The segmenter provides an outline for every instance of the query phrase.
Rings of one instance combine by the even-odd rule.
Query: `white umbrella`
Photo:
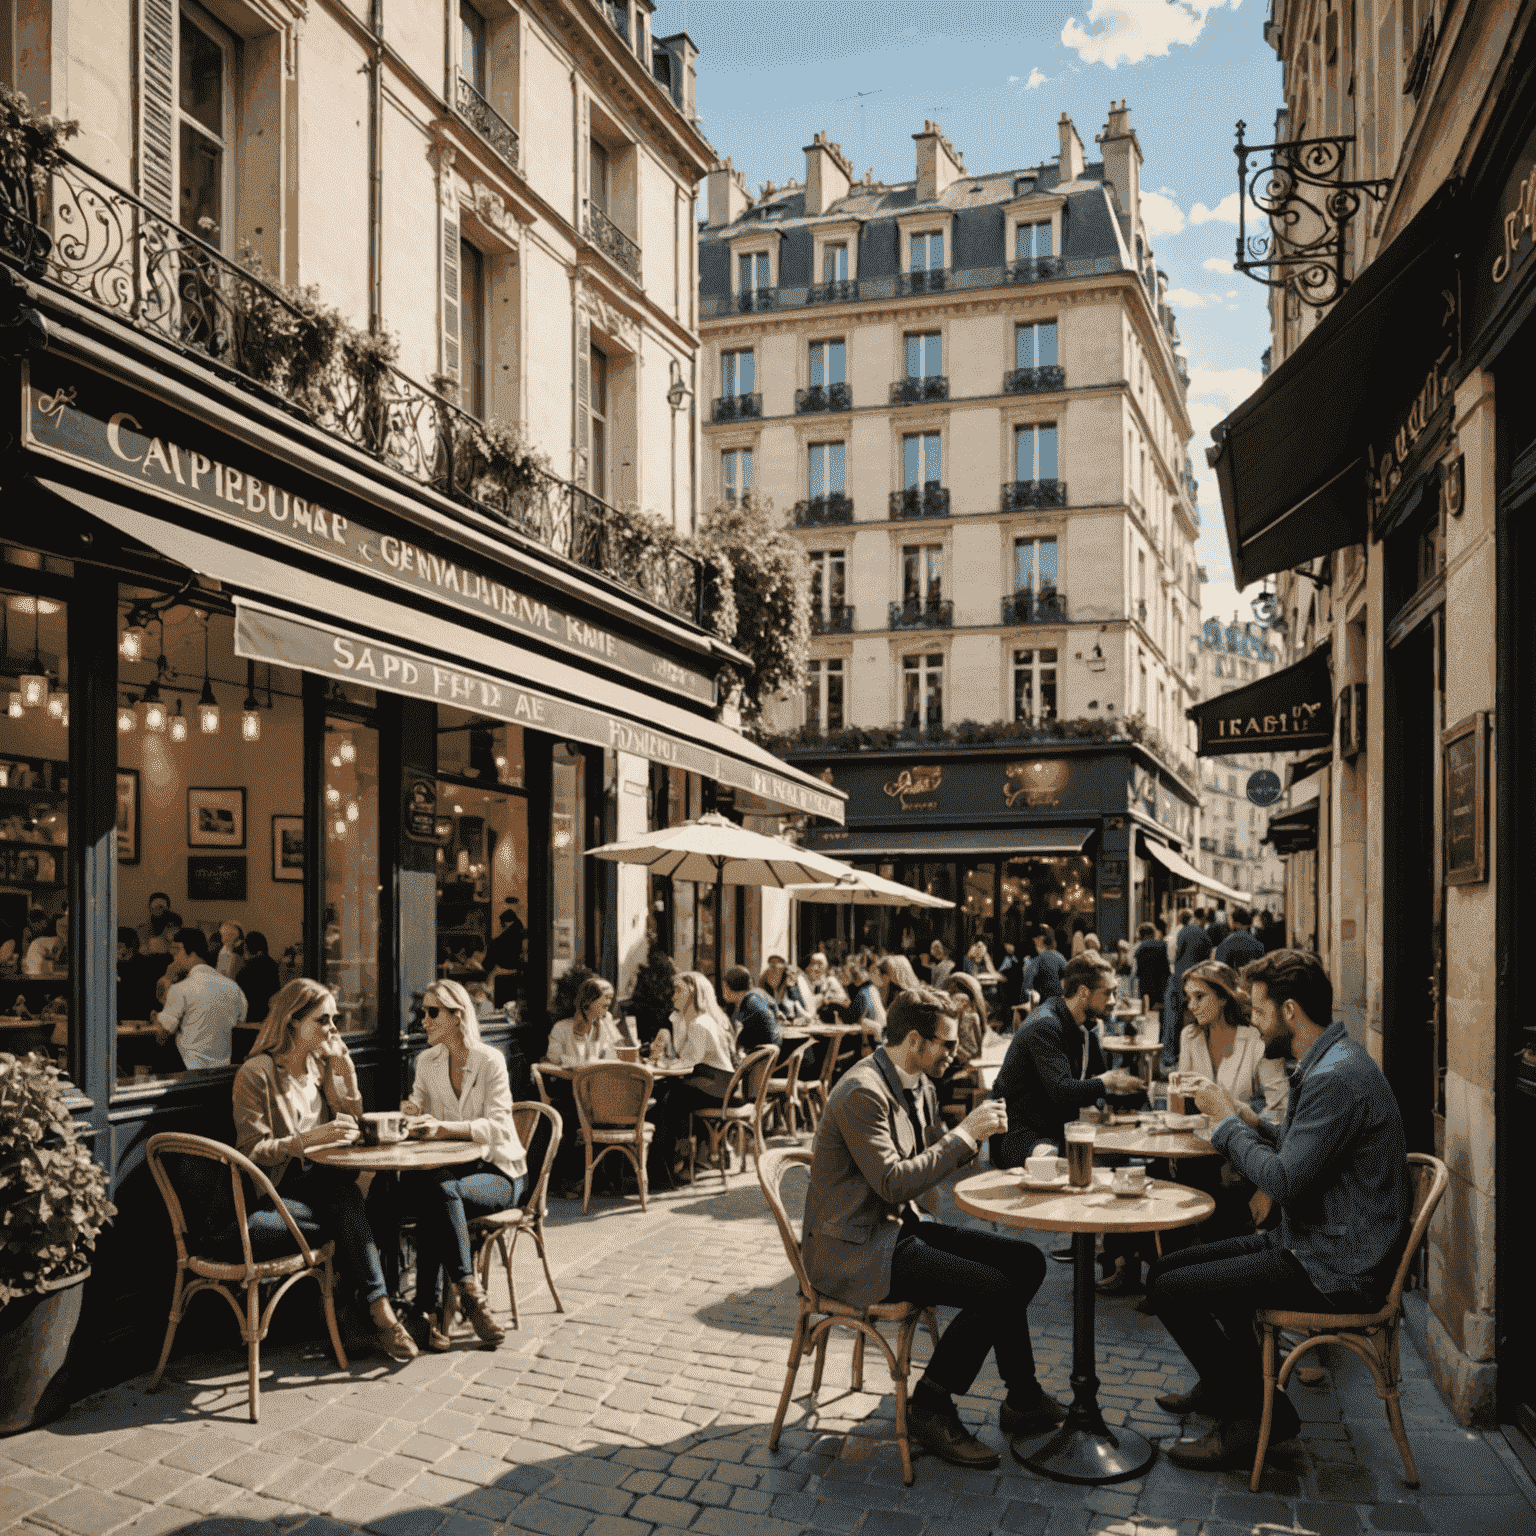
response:
[[[851,874],[847,865],[793,844],[746,829],[714,812],[679,825],[589,850],[591,856],[645,867],[655,875],[704,884],[729,884],[774,887],[835,882]]]
[[[846,867],[846,878],[836,885],[809,885],[790,888],[790,894],[800,901],[824,904],[855,905],[908,906],[918,908],[953,909],[955,903],[867,871]]]

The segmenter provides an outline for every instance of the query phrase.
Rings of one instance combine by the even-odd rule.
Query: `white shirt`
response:
[[[672,1053],[679,1062],[689,1067],[710,1066],[729,1074],[735,1068],[727,1029],[707,1013],[696,1014],[691,1020],[686,1020],[675,1010],[671,1016]]]
[[[919,1126],[926,1132],[928,1124],[926,1094],[921,1090],[925,1075],[905,1072],[896,1062],[894,1058],[889,1058],[903,1088],[913,1094]],[[970,1133],[962,1128],[957,1126],[956,1131],[975,1151],[977,1143]]]
[[[198,961],[183,979],[170,987],[164,1007],[157,1017],[161,1028],[174,1036],[182,1059],[188,1071],[231,1064],[231,1036],[233,1027],[246,1022],[248,1001],[238,985],[202,961]]]
[[[1238,1026],[1233,1049],[1222,1063],[1219,1071],[1213,1070],[1207,1037],[1197,1026],[1189,1025],[1181,1031],[1179,1065],[1180,1072],[1194,1072],[1218,1083],[1241,1104],[1248,1104],[1261,1093],[1266,1103],[1261,1118],[1273,1124],[1283,1124],[1288,1107],[1289,1085],[1282,1062],[1265,1058],[1263,1038],[1253,1026]]]
[[[471,1138],[483,1148],[483,1157],[513,1180],[527,1173],[527,1155],[516,1132],[506,1059],[494,1049],[482,1043],[470,1046],[458,1094],[453,1092],[448,1049],[443,1045],[428,1048],[416,1058],[413,1085],[408,1102],[418,1111],[445,1122],[469,1122]]]
[[[576,1035],[574,1017],[561,1020],[552,1027],[545,1053],[547,1060],[561,1066],[574,1067],[616,1058],[616,1047],[626,1042],[611,1014],[605,1014],[602,1019],[583,1036]]]

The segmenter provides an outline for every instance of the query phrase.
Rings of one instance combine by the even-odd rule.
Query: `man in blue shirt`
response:
[[[1040,924],[1033,936],[1036,955],[1026,966],[1021,989],[1023,995],[1033,990],[1043,1002],[1050,998],[1062,996],[1061,976],[1066,966],[1066,959],[1056,947],[1056,934],[1051,924]]]
[[[1251,961],[1260,958],[1265,952],[1264,946],[1251,931],[1252,914],[1248,909],[1235,908],[1231,915],[1231,932],[1217,943],[1214,954],[1215,959],[1239,971]]]
[[[1160,1396],[1157,1402],[1171,1413],[1207,1412],[1219,1421],[1204,1438],[1180,1441],[1168,1454],[1177,1466],[1212,1470],[1250,1463],[1257,1443],[1263,1395],[1262,1363],[1252,1316],[1261,1307],[1333,1313],[1373,1313],[1380,1308],[1399,1262],[1410,1226],[1411,1202],[1404,1133],[1397,1103],[1379,1067],[1332,1017],[1333,987],[1317,956],[1303,951],[1278,950],[1250,963],[1243,974],[1251,992],[1252,1016],[1272,1058],[1289,1056],[1297,1061],[1284,1127],[1270,1126],[1216,1083],[1202,1080],[1194,1101],[1213,1121],[1212,1146],[1282,1211],[1279,1229],[1184,1250],[1157,1261],[1147,1279],[1147,1309],[1158,1316],[1200,1375],[1193,1392]],[[1283,1392],[1277,1391],[1271,1440],[1277,1444],[1298,1432],[1300,1419]]]
[[[782,1026],[776,1003],[766,992],[754,987],[751,974],[744,966],[732,966],[722,976],[722,998],[731,1012],[732,1022],[735,1027],[737,1049],[743,1055],[767,1045],[782,1046]]]

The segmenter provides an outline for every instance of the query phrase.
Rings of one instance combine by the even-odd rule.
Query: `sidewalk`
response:
[[[834,1339],[818,1409],[796,1399],[778,1454],[765,1449],[795,1313],[794,1281],[753,1175],[656,1196],[643,1216],[634,1201],[595,1201],[591,1217],[565,1201],[553,1207],[552,1253],[566,1314],[556,1315],[531,1248],[517,1260],[523,1326],[495,1353],[466,1342],[400,1367],[370,1356],[343,1374],[318,1347],[272,1349],[266,1356],[259,1425],[246,1422],[244,1357],[231,1321],[228,1350],[177,1363],[159,1394],[146,1395],[142,1378],[85,1400],[52,1426],[0,1441],[0,1536],[160,1536],[177,1530],[213,1536],[509,1536],[524,1531],[553,1536],[792,1536],[801,1531],[883,1536],[1054,1536],[1095,1531],[1140,1536],[1233,1536],[1246,1531],[1536,1534],[1532,1487],[1499,1437],[1459,1429],[1405,1341],[1404,1410],[1423,1485],[1410,1491],[1365,1367],[1344,1352],[1323,1355],[1328,1381],[1292,1391],[1306,1424],[1302,1438],[1272,1455],[1264,1494],[1247,1495],[1246,1474],[1190,1475],[1159,1459],[1143,1480],[1093,1490],[1047,1482],[1004,1458],[996,1473],[964,1472],[919,1455],[915,1486],[903,1489],[893,1435],[894,1401],[882,1363],[866,1361],[866,1394],[848,1392],[851,1344]],[[1106,1415],[1168,1443],[1180,1426],[1154,1406],[1154,1395],[1192,1382],[1157,1322],[1118,1298],[1099,1305],[1099,1369]],[[1071,1321],[1070,1268],[1054,1263],[1029,1318],[1046,1388],[1067,1400]],[[1001,1384],[990,1364],[961,1410],[994,1444]],[[493,1306],[504,1307],[502,1280],[493,1278]],[[793,1176],[785,1193],[797,1203],[803,1185]]]

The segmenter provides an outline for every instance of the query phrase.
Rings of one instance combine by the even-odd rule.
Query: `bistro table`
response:
[[[1106,1034],[1101,1041],[1101,1049],[1105,1054],[1132,1055],[1139,1057],[1137,1065],[1145,1085],[1149,1090],[1152,1084],[1156,1058],[1161,1054],[1162,1046],[1160,1039],[1144,1039],[1137,1037],[1125,1037]]]
[[[781,1033],[784,1038],[838,1039],[849,1034],[863,1033],[865,1026],[861,1024],[831,1024],[818,1022],[806,1024],[787,1024],[782,1027]]]
[[[312,1162],[363,1172],[402,1172],[431,1170],[475,1161],[485,1155],[485,1148],[477,1141],[452,1139],[411,1139],[371,1146],[359,1142],[343,1143],[336,1142],[305,1148],[304,1156]]]
[[[642,1060],[631,1063],[621,1063],[614,1059],[604,1058],[600,1061],[583,1065],[633,1065],[645,1068],[656,1077],[685,1077],[691,1075],[696,1069],[678,1062],[657,1062]],[[570,1081],[576,1068],[544,1061],[535,1063],[541,1076],[548,1078]]]
[[[1134,1125],[1107,1125],[1097,1128],[1095,1136],[1095,1151],[1134,1157],[1163,1158],[1173,1162],[1180,1158],[1206,1157],[1222,1155],[1208,1141],[1190,1131],[1170,1131],[1138,1124]]]
[[[1199,1191],[1164,1181],[1149,1182],[1147,1193],[1135,1199],[1117,1196],[1097,1171],[1092,1189],[1026,1192],[1017,1171],[995,1170],[963,1180],[953,1190],[960,1210],[1001,1226],[1073,1234],[1074,1286],[1073,1401],[1062,1426],[1043,1435],[1013,1437],[1012,1453],[1019,1462],[1058,1481],[1096,1485],[1123,1481],[1139,1476],[1155,1458],[1155,1446],[1137,1432],[1106,1425],[1097,1401],[1094,1326],[1095,1297],[1094,1276],[1095,1237],[1101,1233],[1159,1232],[1199,1223],[1215,1211],[1214,1199]]]

